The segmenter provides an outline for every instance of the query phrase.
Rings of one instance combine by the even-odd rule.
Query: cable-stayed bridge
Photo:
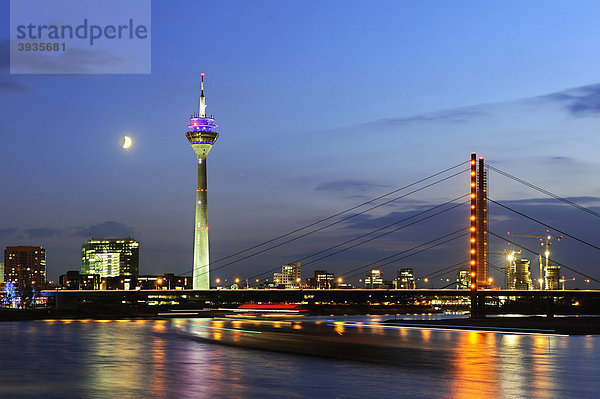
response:
[[[256,290],[276,271],[280,269],[280,265],[245,275],[240,268],[235,272],[242,277],[241,289],[174,292],[174,296],[193,295],[199,301],[208,304],[215,301],[304,301],[308,300],[337,301],[384,301],[389,298],[433,296],[460,297],[470,296],[475,316],[482,315],[486,298],[513,297],[542,297],[548,300],[548,314],[553,314],[552,305],[556,297],[599,297],[599,291],[565,290],[558,290],[533,290],[529,287],[509,290],[490,289],[492,284],[488,279],[490,269],[506,273],[510,265],[498,265],[489,260],[489,252],[488,245],[492,238],[519,251],[523,255],[540,256],[540,269],[542,265],[542,248],[528,245],[497,230],[488,223],[488,206],[492,205],[492,214],[499,211],[536,225],[541,229],[559,233],[562,237],[594,251],[600,250],[600,244],[588,241],[579,231],[571,231],[519,209],[509,201],[496,199],[488,195],[488,173],[493,174],[543,194],[554,201],[583,214],[593,225],[600,214],[596,211],[511,174],[472,155],[471,159],[451,166],[388,192],[300,227],[210,262],[210,272],[235,268],[243,261],[260,256],[326,230],[358,220],[361,216],[450,181],[465,188],[464,193],[446,201],[415,211],[396,220],[294,259],[289,262],[301,262],[303,269],[316,268],[319,263],[351,250],[396,234],[403,233],[455,210],[464,211],[465,221],[456,225],[439,225],[427,238],[409,245],[402,244],[391,254],[337,272],[337,277],[347,281],[362,275],[368,270],[389,268],[417,255],[426,256],[447,245],[463,248],[456,259],[446,258],[442,267],[416,275],[423,288],[412,290],[370,290],[366,289],[340,290]],[[550,255],[546,243],[546,263],[568,271],[588,283],[600,281],[593,273],[585,272],[573,262],[566,260],[559,261]],[[438,278],[450,275],[454,277],[461,268],[469,272],[470,282],[459,289],[451,289],[458,283],[453,279],[440,279],[441,285],[434,289],[432,284]],[[130,293],[132,297],[146,295]],[[541,269],[540,280],[545,279]]]
[[[301,262],[303,269],[345,252],[421,224],[455,209],[467,209],[471,206],[471,224],[467,218],[465,225],[441,226],[434,231],[433,237],[414,245],[401,248],[391,255],[366,262],[362,265],[341,271],[337,275],[347,281],[362,274],[369,268],[383,268],[421,253],[426,253],[450,242],[456,245],[463,243],[465,256],[470,253],[472,259],[458,259],[433,271],[419,275],[421,279],[454,273],[460,268],[476,263],[479,268],[475,284],[480,288],[487,283],[487,269],[500,269],[498,265],[488,262],[487,239],[477,248],[471,248],[468,242],[474,240],[473,232],[480,239],[488,235],[521,250],[524,254],[531,253],[536,257],[540,249],[526,245],[490,227],[487,222],[487,204],[491,205],[497,211],[509,212],[523,220],[533,222],[545,230],[550,230],[594,250],[600,250],[600,245],[580,237],[577,232],[571,232],[535,217],[487,195],[486,176],[490,171],[534,190],[582,212],[589,217],[591,224],[600,216],[598,212],[544,189],[491,165],[485,164],[479,159],[479,171],[468,166],[473,160],[457,164],[359,204],[221,258],[211,261],[210,272],[226,269],[232,269],[241,262],[264,254],[349,221],[452,179],[467,177],[458,183],[465,185],[465,193],[450,200],[413,213],[405,217],[296,259],[289,259],[290,263]],[[280,264],[246,276],[241,270],[235,271],[250,288],[259,285],[280,269]],[[600,282],[600,280],[570,263],[549,258],[552,263],[589,281]],[[469,171],[473,178],[469,191],[468,179]],[[478,186],[482,177],[484,188]],[[470,235],[471,240],[465,238]]]

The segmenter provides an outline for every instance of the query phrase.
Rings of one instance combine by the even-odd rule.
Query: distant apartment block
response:
[[[44,248],[40,246],[9,246],[5,248],[4,257],[4,278],[5,282],[9,282],[22,287],[36,284],[38,285],[46,283],[46,253]]]
[[[375,269],[373,269],[365,275],[365,288],[375,289],[380,288],[384,288],[385,284],[383,278],[383,274],[381,270]]]
[[[289,264],[283,265],[281,273],[274,273],[274,281],[277,285],[281,286],[283,285],[285,289],[296,289],[300,288],[301,282],[301,262],[294,262]]]
[[[397,271],[397,289],[415,289],[415,284],[414,269],[410,268],[404,268]]]
[[[309,288],[316,289],[329,289],[336,288],[335,278],[333,273],[330,273],[325,270],[314,270],[314,277],[307,279],[307,284]]]

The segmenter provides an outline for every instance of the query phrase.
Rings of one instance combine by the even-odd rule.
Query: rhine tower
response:
[[[204,94],[204,73],[202,73],[200,102],[198,114],[194,114],[190,117],[190,121],[186,135],[198,158],[194,236],[193,284],[193,290],[206,290],[210,288],[209,264],[209,247],[207,211],[207,182],[206,159],[219,134],[214,130],[216,127],[214,116],[206,117],[206,106]]]

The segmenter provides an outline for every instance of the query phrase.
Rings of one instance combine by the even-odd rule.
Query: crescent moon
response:
[[[133,142],[130,136],[123,136],[123,141],[122,148],[125,149],[129,149],[132,145]]]

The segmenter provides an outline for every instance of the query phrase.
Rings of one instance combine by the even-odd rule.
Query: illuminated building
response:
[[[336,286],[335,281],[334,274],[328,272],[324,270],[314,270],[314,277],[307,279],[307,284],[309,288],[318,289],[331,289]]]
[[[465,269],[460,269],[457,274],[457,279],[456,277],[457,284],[456,288],[459,289],[469,289],[469,287],[471,279],[468,269],[464,268]]]
[[[365,275],[365,288],[369,288],[373,289],[382,288],[384,287],[383,274],[380,270],[376,269],[373,269]]]
[[[209,246],[208,221],[207,214],[208,210],[207,203],[207,182],[206,159],[219,134],[213,130],[217,127],[213,116],[209,117],[206,116],[206,105],[203,91],[204,87],[204,74],[202,73],[201,93],[200,98],[199,113],[191,116],[186,136],[197,156],[198,160],[194,233],[193,281],[193,289],[198,290],[207,290],[210,288],[209,263]]]
[[[548,290],[556,290],[560,289],[560,266],[556,265],[550,265],[545,267],[545,288]]]
[[[517,280],[516,277],[516,260],[514,256],[514,254],[510,254],[508,258],[508,263],[505,269],[506,277],[506,288],[510,290],[511,289],[515,289],[515,285]]]
[[[415,289],[414,269],[410,268],[404,268],[397,271],[397,289]]]
[[[40,246],[9,246],[5,248],[4,257],[4,278],[5,282],[10,282],[17,286],[24,287],[34,284],[42,284],[46,283],[46,256],[45,249]]]
[[[173,290],[192,289],[192,277],[177,276],[171,273],[167,273],[161,276],[146,275],[137,277],[136,289],[154,289]]]
[[[515,261],[514,288],[518,290],[529,290],[533,289],[530,267],[530,261],[526,259],[517,259]]]
[[[81,274],[97,274],[101,277],[126,276],[137,276],[139,273],[139,243],[132,238],[100,239],[95,239],[91,238],[82,247],[82,253]]]
[[[289,264],[283,265],[281,273],[274,273],[274,280],[277,285],[283,285],[287,289],[296,289],[300,288],[301,272],[301,262],[294,262]]]
[[[59,285],[65,289],[72,290],[96,290],[100,289],[100,274],[82,274],[78,271],[68,271],[66,274],[59,276]]]
[[[0,283],[4,283],[5,279],[4,278],[4,262],[0,262]]]
[[[171,273],[167,273],[163,275],[118,276],[106,277],[101,278],[100,285],[100,290],[177,290],[192,289],[192,277],[177,276]]]

